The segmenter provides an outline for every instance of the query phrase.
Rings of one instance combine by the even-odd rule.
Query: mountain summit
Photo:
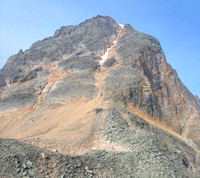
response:
[[[166,61],[164,53],[157,39],[149,35],[137,31],[128,24],[124,25],[118,23],[109,16],[96,16],[75,26],[64,26],[57,30],[52,37],[49,37],[35,43],[25,51],[21,51],[9,58],[6,64],[0,71],[0,127],[1,143],[0,147],[1,165],[0,171],[3,176],[19,176],[41,177],[48,176],[53,177],[57,176],[78,177],[198,177],[200,164],[200,107],[198,99],[193,96],[179,79],[176,72]]]

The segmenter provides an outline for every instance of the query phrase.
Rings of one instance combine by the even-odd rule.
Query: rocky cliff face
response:
[[[102,176],[131,177],[179,177],[198,176],[199,172],[200,128],[200,107],[199,102],[187,89],[180,80],[176,73],[166,61],[165,56],[158,40],[151,36],[138,32],[129,25],[121,25],[109,17],[97,16],[76,26],[61,27],[53,36],[37,42],[24,52],[20,50],[18,54],[11,56],[6,64],[0,71],[0,132],[2,138],[14,138],[52,151],[56,151],[71,155],[80,155],[73,160],[78,163],[81,159],[80,173],[74,168],[70,171],[71,167],[52,167],[51,174],[46,169],[40,174],[40,165],[32,171],[36,175],[48,175],[53,176],[60,171],[59,175],[75,177],[88,177],[87,173],[95,177]],[[3,175],[15,175],[14,171],[9,173],[8,165],[2,162],[6,169],[1,170]],[[51,155],[49,161],[53,161],[59,165],[61,164],[57,156],[52,153],[47,153]],[[6,150],[8,144],[13,145],[15,141],[2,141],[1,149]],[[27,161],[16,149],[15,154],[19,156],[21,162]],[[28,174],[28,172],[20,169],[18,175]],[[0,156],[10,156],[8,150]],[[38,152],[38,148],[33,147],[34,151]],[[31,162],[37,162],[38,157]],[[92,162],[93,158],[98,160]]]

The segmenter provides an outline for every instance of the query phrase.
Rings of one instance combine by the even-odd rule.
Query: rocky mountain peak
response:
[[[68,35],[73,32],[76,33],[78,32],[80,36],[81,32],[82,33],[85,35],[89,35],[94,36],[92,35],[97,35],[97,33],[103,33],[100,35],[109,35],[111,33],[116,33],[116,31],[119,27],[119,25],[115,20],[110,17],[106,16],[101,16],[99,15],[90,19],[86,20],[78,25],[79,26],[70,26],[64,27],[64,26],[60,29],[56,31],[54,36],[56,37],[60,36],[57,34],[59,34],[63,37],[64,35]],[[105,34],[108,33],[110,33],[109,34]]]
[[[194,176],[198,174],[199,167],[200,131],[200,113],[199,100],[191,94],[180,80],[176,72],[167,62],[159,42],[156,38],[137,31],[128,24],[123,26],[110,17],[98,15],[77,25],[60,27],[52,36],[36,42],[28,49],[17,53],[9,58],[6,64],[0,71],[0,133],[3,138],[12,138],[53,151],[57,151],[69,155],[80,155],[75,158],[78,163],[83,157],[85,162],[81,164],[80,169],[74,168],[75,172],[69,172],[69,167],[65,168],[67,171],[66,176],[79,177],[78,170],[88,176],[90,170],[97,177],[104,172],[103,166],[105,162],[109,161],[110,168],[105,172],[110,177],[122,177],[121,173],[128,176],[133,174],[137,177],[163,177],[175,177]],[[53,155],[50,162],[56,162],[60,165],[58,157],[48,151],[47,155]],[[10,144],[16,145],[16,141],[3,141],[2,150]],[[27,147],[27,152],[41,152],[40,148],[34,149]],[[49,173],[53,177],[56,170],[63,171],[61,167]],[[101,158],[94,164],[90,161],[94,158]],[[121,159],[125,162],[126,168],[122,169],[124,164],[119,163]],[[26,159],[18,152],[21,160]],[[40,171],[38,166],[35,172]],[[82,165],[87,166],[86,170]]]
[[[98,15],[96,16],[91,18],[84,21],[85,22],[79,23],[81,24],[92,23],[93,22],[94,23],[104,21],[105,22],[106,21],[113,24],[116,24],[116,22],[112,17],[100,15]]]

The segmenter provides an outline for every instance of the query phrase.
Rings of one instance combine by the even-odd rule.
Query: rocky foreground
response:
[[[129,111],[119,106],[116,108],[110,108],[104,111],[106,113],[105,124],[101,129],[102,134],[106,140],[102,143],[81,154],[62,154],[55,150],[52,152],[34,146],[30,144],[26,144],[12,139],[0,139],[0,163],[1,164],[0,171],[2,177],[137,177],[199,177],[199,166],[197,160],[197,152],[191,147],[179,139],[161,129],[151,125],[143,119],[134,114],[130,114]],[[100,125],[102,115],[102,111],[98,108],[95,124]],[[128,122],[120,115],[127,115]],[[93,133],[98,131],[96,131],[94,127]]]
[[[0,71],[0,176],[5,177],[135,177],[199,177],[200,173],[200,103],[199,98],[192,95],[180,80],[176,73],[166,61],[164,53],[157,39],[149,35],[137,31],[127,24],[122,26],[110,17],[98,16],[74,26],[60,27],[53,36],[37,42],[25,51],[20,50],[18,54],[11,56],[4,67]]]
[[[106,112],[109,117],[106,119],[104,128],[102,128],[102,132],[107,141],[107,145],[103,143],[100,148],[94,148],[80,155],[71,155],[61,154],[57,152],[51,152],[44,149],[10,139],[0,139],[0,165],[1,163],[0,171],[2,177],[199,177],[199,167],[196,162],[196,151],[179,139],[169,135],[167,132],[152,126],[147,122],[135,115],[131,114],[129,124],[121,117],[120,113],[129,114],[128,111],[123,108],[109,108]],[[99,115],[95,124],[99,124],[99,120],[101,115]],[[138,128],[135,130],[131,129],[133,128]]]

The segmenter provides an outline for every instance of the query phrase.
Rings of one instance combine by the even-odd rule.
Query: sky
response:
[[[165,53],[167,60],[176,71],[181,80],[192,93],[200,97],[200,14],[200,0],[114,0],[69,0],[0,0],[0,67],[1,69],[10,56],[17,53],[21,49],[25,50],[29,48],[32,43],[54,34],[55,30],[60,28],[62,26],[75,25],[87,19],[97,15],[106,15],[110,16],[120,23],[123,24],[130,24],[137,30],[154,36],[160,41],[162,48]]]

